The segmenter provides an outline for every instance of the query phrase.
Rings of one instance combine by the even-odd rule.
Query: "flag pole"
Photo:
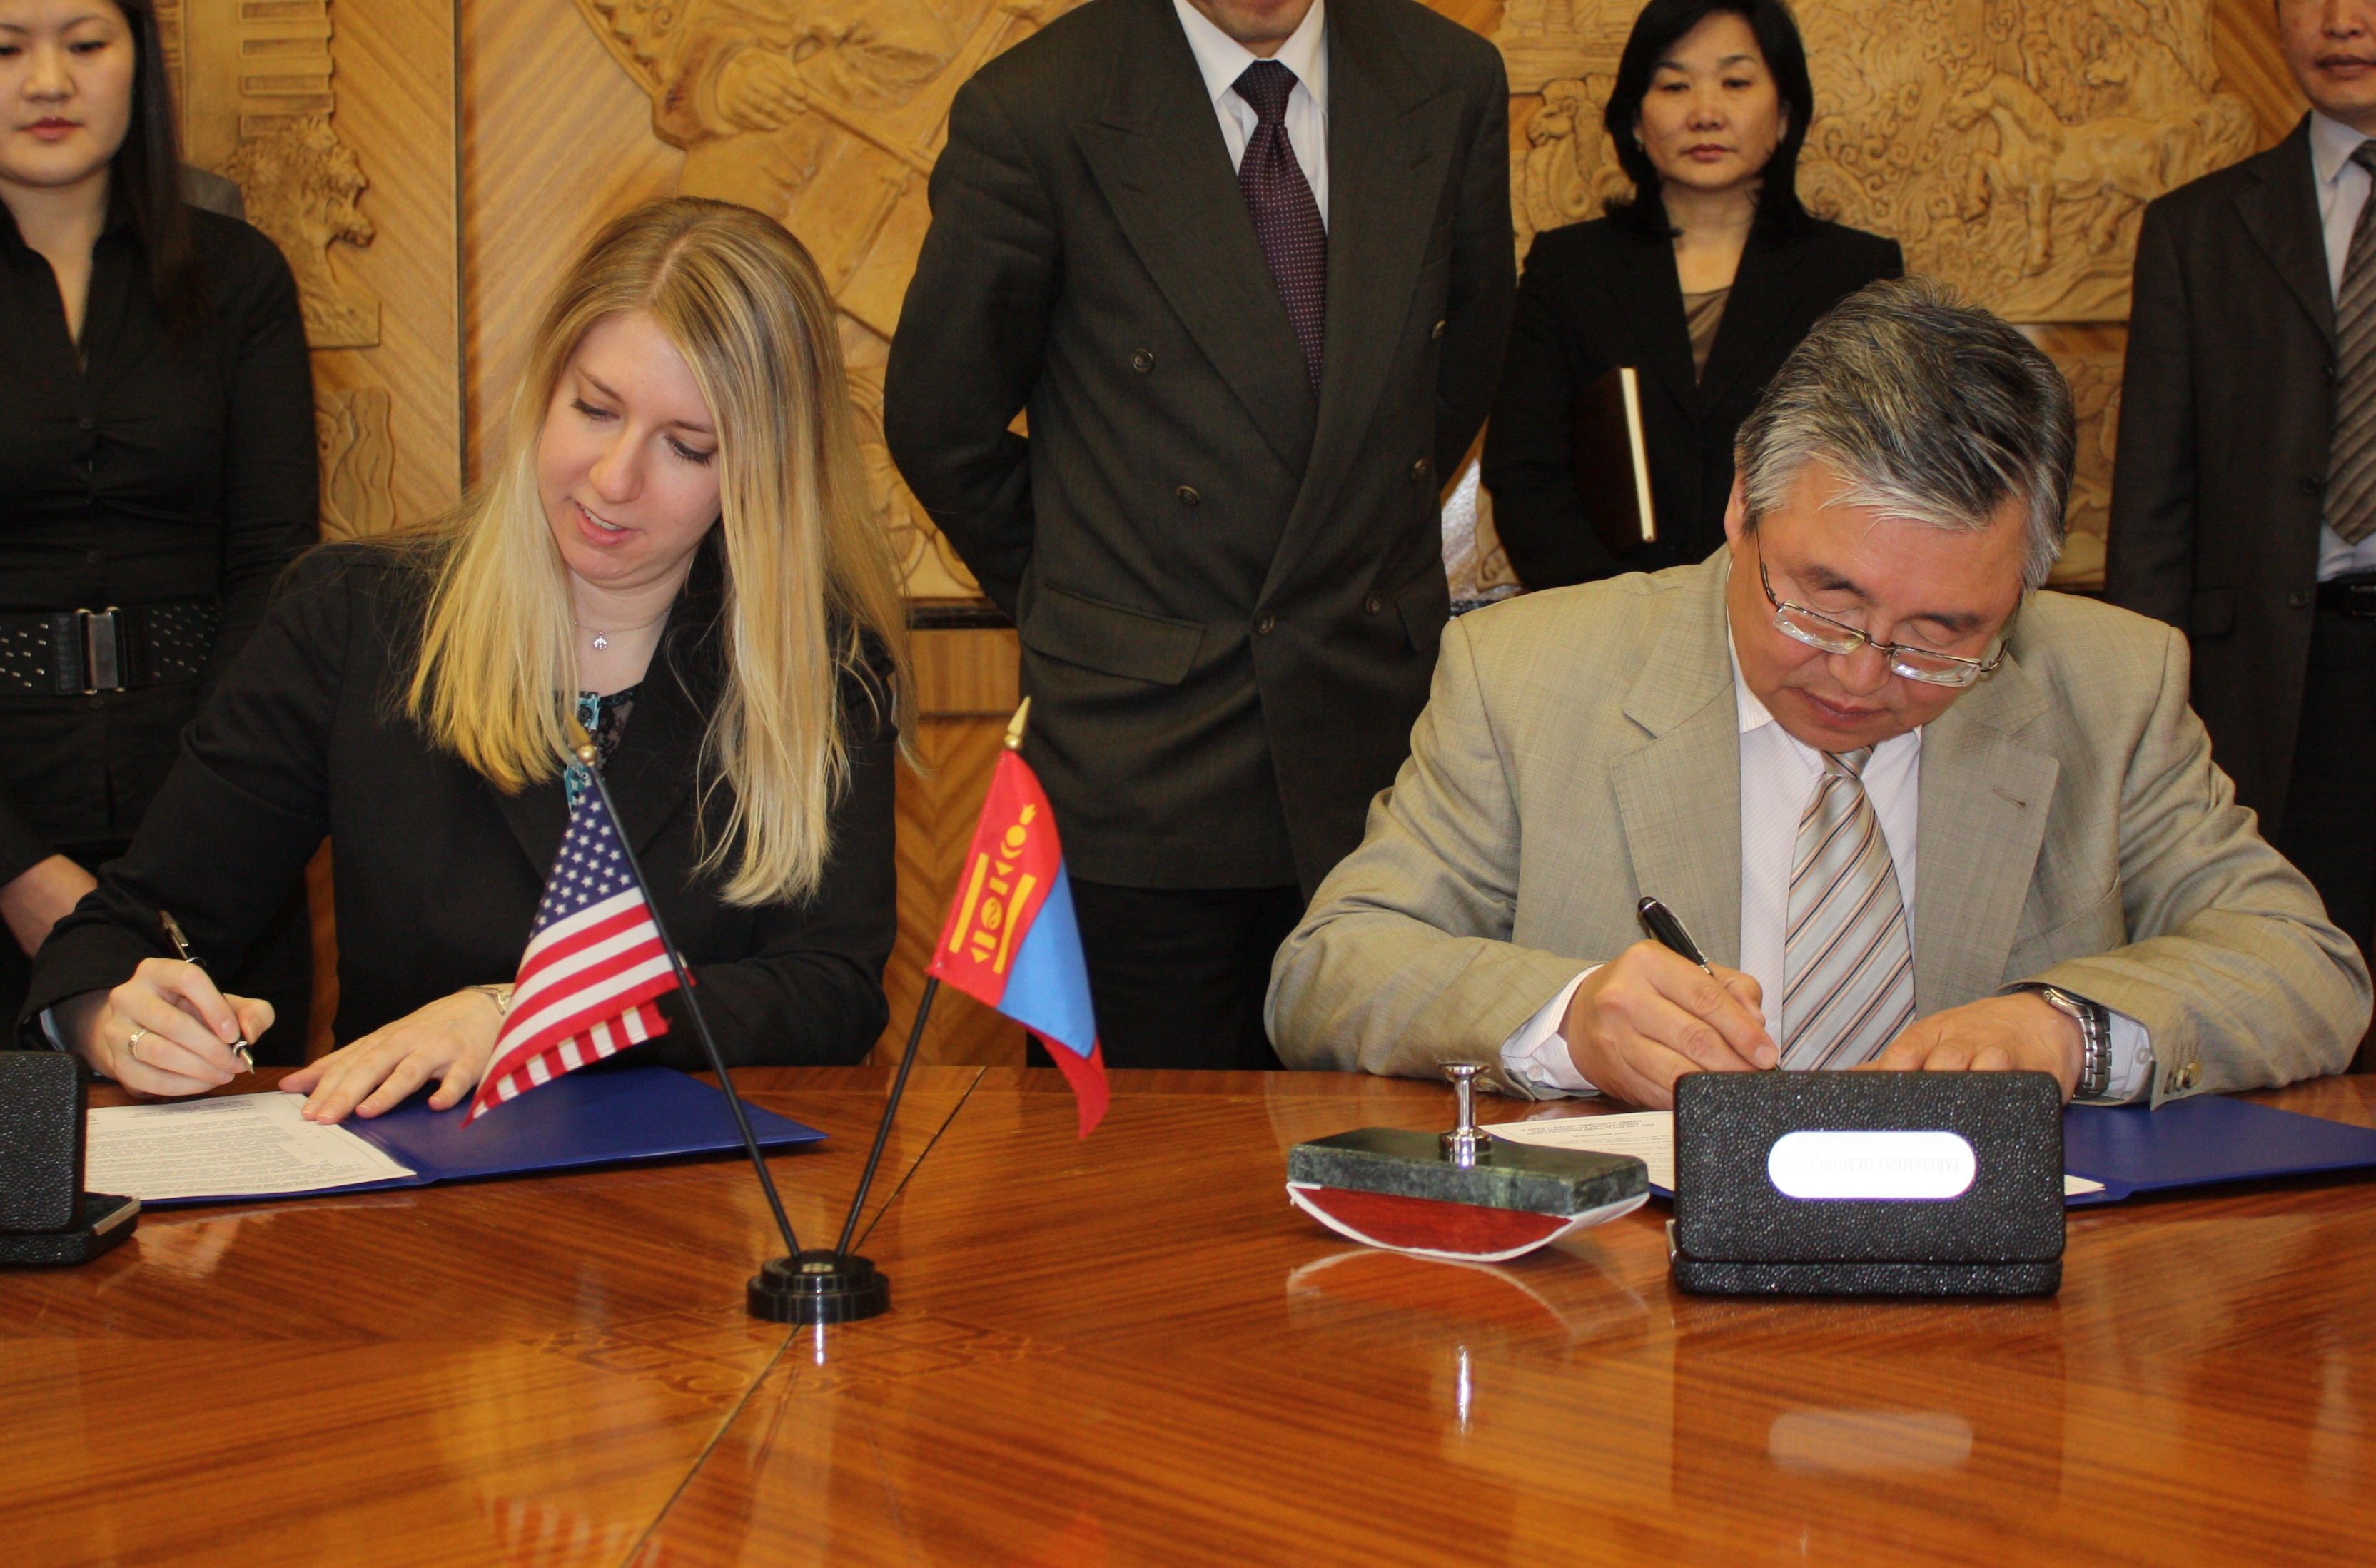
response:
[[[606,789],[596,744],[574,713],[566,715],[573,753],[588,771],[589,778],[615,828],[617,840],[629,872],[645,893],[647,910],[671,966],[686,1006],[712,1069],[716,1073],[749,1159],[753,1165],[778,1229],[791,1256],[798,1257],[802,1250],[747,1117],[746,1111],[714,1039],[695,989],[694,979],[678,948],[666,931],[653,889],[643,876],[624,822]]]
[[[887,1141],[888,1134],[907,1085],[939,985],[937,976],[928,976],[872,1148],[834,1252],[846,1257]],[[1004,743],[1006,751],[1018,751],[1028,728],[1030,698],[1026,695],[1009,721]]]

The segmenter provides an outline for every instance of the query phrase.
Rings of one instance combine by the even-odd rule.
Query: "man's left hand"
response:
[[[2033,1070],[2053,1075],[2066,1103],[2073,1093],[2082,1063],[2084,1043],[2079,1024],[2032,992],[1985,999],[1921,1018],[1907,1027],[1879,1055],[1858,1070],[1908,1071],[1980,1071]]]

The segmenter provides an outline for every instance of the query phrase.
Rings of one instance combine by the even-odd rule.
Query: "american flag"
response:
[[[644,892],[635,878],[600,789],[588,788],[576,807],[545,890],[490,1063],[464,1122],[552,1078],[667,1031],[655,1000],[678,984]]]

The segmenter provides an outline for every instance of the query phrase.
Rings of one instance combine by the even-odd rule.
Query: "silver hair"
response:
[[[2075,445],[2073,404],[2067,380],[2047,356],[2008,324],[1932,279],[1910,276],[1873,283],[1851,295],[1815,325],[1778,372],[1737,435],[1736,457],[1743,483],[1748,526],[1785,503],[1802,466],[1820,458],[1838,470],[1846,486],[1829,504],[1858,505],[1942,529],[1985,529],[2014,497],[2026,512],[2024,588],[2041,587],[2061,552]]]

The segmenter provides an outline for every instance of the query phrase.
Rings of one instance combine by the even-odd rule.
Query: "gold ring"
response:
[[[138,1039],[148,1032],[145,1028],[136,1028],[125,1042],[126,1051],[136,1063],[140,1061],[137,1048]]]

